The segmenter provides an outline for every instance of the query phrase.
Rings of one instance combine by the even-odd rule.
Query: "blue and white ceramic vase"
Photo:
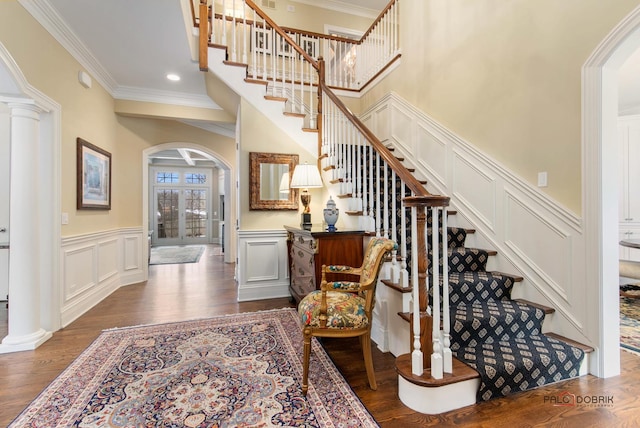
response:
[[[324,219],[327,225],[327,231],[332,232],[336,231],[335,225],[338,219],[339,215],[339,209],[336,208],[336,205],[332,198],[330,197],[323,211]]]

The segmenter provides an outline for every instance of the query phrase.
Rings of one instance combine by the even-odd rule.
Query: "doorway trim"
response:
[[[29,83],[7,48],[0,41],[0,102],[6,103],[16,101],[33,104],[39,108],[38,146],[41,151],[41,164],[33,170],[38,172],[38,186],[41,191],[38,220],[40,232],[39,252],[39,296],[34,296],[33,302],[40,302],[32,308],[37,314],[41,328],[49,332],[56,331],[61,327],[60,278],[61,203],[61,106]],[[11,352],[22,349],[11,349],[10,345],[0,345],[4,348],[0,352]],[[13,318],[10,304],[8,316],[10,324]],[[33,342],[34,348],[40,344]]]
[[[595,49],[582,67],[582,92],[583,96],[582,121],[582,193],[585,233],[585,262],[586,268],[588,309],[599,316],[589,317],[588,330],[594,332],[593,337],[597,337],[598,357],[590,361],[590,372],[601,377],[620,375],[619,317],[618,264],[618,241],[617,150],[618,82],[617,73],[621,65],[640,45],[640,7],[637,7],[615,27]]]
[[[152,146],[142,151],[142,231],[149,231],[149,159],[150,155],[164,150],[185,148],[200,151],[214,157],[221,163],[225,176],[224,192],[227,197],[224,216],[225,220],[225,224],[235,224],[236,220],[236,213],[229,208],[235,206],[237,192],[232,188],[231,183],[235,183],[235,171],[225,158],[218,153],[204,146],[198,144],[185,142],[171,142]],[[224,237],[224,261],[228,263],[235,263],[236,233],[235,228],[227,227],[228,232]],[[144,251],[148,251],[147,247]]]

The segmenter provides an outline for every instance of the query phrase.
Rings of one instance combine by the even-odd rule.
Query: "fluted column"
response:
[[[35,104],[26,101],[8,103],[11,113],[11,160],[10,183],[10,245],[8,335],[2,341],[0,352],[34,349],[49,338],[52,334],[41,327],[40,316],[40,278],[39,219],[39,204],[38,171],[40,110]]]

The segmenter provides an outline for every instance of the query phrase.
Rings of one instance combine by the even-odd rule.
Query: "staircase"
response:
[[[332,183],[330,193],[338,195],[341,211],[349,217],[348,224],[398,242],[399,250],[384,268],[378,288],[373,338],[381,349],[396,354],[400,399],[408,406],[422,413],[435,414],[585,374],[586,356],[592,349],[544,331],[543,321],[555,310],[529,302],[511,299],[512,290],[524,282],[521,276],[488,270],[494,251],[465,246],[474,230],[448,225],[448,217],[455,219],[455,211],[448,210],[449,197],[427,193],[424,181],[414,176],[412,166],[394,153],[394,147],[383,145],[342,103],[327,84],[327,67],[336,87],[342,81],[347,89],[370,82],[365,77],[379,72],[338,69],[336,65],[327,66],[318,51],[323,46],[333,46],[332,55],[342,52],[344,59],[360,45],[367,46],[365,39],[352,45],[340,40],[318,40],[311,50],[303,49],[296,41],[308,40],[303,32],[293,37],[291,29],[283,30],[250,0],[237,0],[243,7],[242,17],[218,14],[202,1],[198,16],[209,16],[208,20],[196,20],[200,33],[200,68],[215,74],[232,89],[261,111],[310,153],[317,155],[326,183]],[[277,58],[274,50],[268,58],[265,52],[238,45],[236,41],[254,37],[258,33],[289,46],[286,51],[295,53]],[[373,24],[367,34],[374,33],[386,59],[381,68],[398,58],[398,49],[378,41],[386,35]],[[377,20],[397,18],[398,0],[393,0]],[[397,28],[386,21],[382,28]],[[398,38],[393,29],[389,37]]]

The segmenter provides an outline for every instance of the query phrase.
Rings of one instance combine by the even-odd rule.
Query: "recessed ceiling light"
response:
[[[167,79],[173,81],[178,81],[180,80],[180,76],[176,74],[171,73],[166,75]]]

